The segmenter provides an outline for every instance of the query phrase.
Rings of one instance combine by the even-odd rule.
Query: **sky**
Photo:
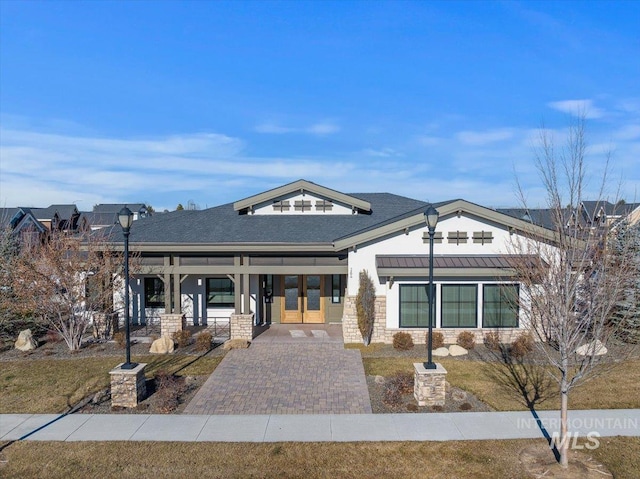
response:
[[[388,192],[432,202],[461,198],[490,207],[518,206],[517,183],[523,189],[529,206],[545,206],[545,192],[534,164],[542,131],[552,138],[560,156],[568,128],[580,118],[586,119],[587,197],[598,198],[606,161],[610,157],[604,198],[640,202],[640,2],[329,1],[24,1],[0,0],[0,207],[75,203],[84,212],[99,203],[146,203],[161,211],[190,203],[204,208],[235,201],[302,178],[346,193]]]

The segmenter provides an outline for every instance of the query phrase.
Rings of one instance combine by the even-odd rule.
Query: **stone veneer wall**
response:
[[[111,402],[112,406],[119,407],[133,408],[137,407],[138,403],[145,398],[146,394],[145,363],[140,363],[133,369],[121,369],[122,363],[110,371],[111,381]]]
[[[374,330],[371,342],[385,343],[389,344],[393,343],[393,335],[398,332],[408,332],[412,337],[414,344],[426,344],[428,328],[415,329],[411,328],[386,328],[386,296],[377,296],[375,304],[375,317]],[[471,331],[475,336],[476,344],[482,344],[487,333],[494,332],[499,332],[501,342],[510,343],[526,331],[518,328],[483,329],[477,328],[434,328],[433,332],[439,332],[443,334],[445,344],[455,344],[458,336],[463,331]],[[355,296],[346,296],[342,322],[344,343],[362,343],[362,338],[358,326]]]
[[[250,314],[232,314],[230,318],[230,340],[241,339],[249,341],[253,340],[254,313]]]
[[[161,336],[166,336],[172,337],[173,333],[178,331],[182,331],[185,327],[186,319],[184,315],[180,314],[171,313],[169,314],[161,314]]]

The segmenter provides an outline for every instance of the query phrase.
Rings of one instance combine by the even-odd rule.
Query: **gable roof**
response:
[[[139,212],[143,208],[147,209],[145,203],[121,203],[119,204],[98,204],[93,207],[93,213],[98,213],[102,214],[109,213],[117,214],[122,208],[126,206],[133,212]]]
[[[339,192],[303,179],[296,181],[235,202],[233,205],[235,211],[249,210],[255,205],[274,200],[282,196],[297,192],[302,192],[306,191],[312,193],[328,198],[334,201],[348,205],[364,212],[371,212],[371,204],[363,199],[350,195]]]

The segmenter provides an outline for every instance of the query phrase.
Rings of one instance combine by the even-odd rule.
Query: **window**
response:
[[[165,305],[164,282],[160,278],[154,277],[144,278],[145,302],[145,307],[153,308],[164,307]]]
[[[467,232],[459,231],[448,232],[448,243],[458,245],[463,243],[467,243]]]
[[[273,206],[273,210],[281,212],[285,211],[289,211],[290,207],[290,204],[288,200],[284,200],[280,201],[274,201]]]
[[[399,285],[400,303],[399,322],[400,327],[428,327],[428,321],[429,307],[428,294],[429,284],[422,284],[408,285]],[[432,323],[435,324],[435,316]]]
[[[492,233],[491,231],[481,231],[479,232],[474,232],[473,235],[473,243],[479,244],[483,244],[481,245],[492,243],[493,238]]]
[[[317,200],[315,204],[315,207],[317,211],[328,212],[326,211],[331,211],[333,206],[332,202],[328,200]]]
[[[341,276],[338,274],[334,274],[332,277],[332,298],[331,302],[335,304],[340,303],[341,299]]]
[[[311,201],[309,200],[296,200],[294,203],[294,207],[295,211],[299,211],[303,212],[306,211],[311,211]]]
[[[235,307],[234,283],[231,279],[224,277],[226,278],[207,278],[207,307],[214,308],[231,308]]]
[[[519,285],[503,284],[496,285],[485,285],[483,291],[483,327],[487,328],[510,327],[518,327],[518,309]]]
[[[441,323],[442,327],[470,327],[475,328],[477,325],[477,285],[441,285]]]
[[[434,233],[434,244],[439,244],[443,242],[443,233],[440,231],[438,231]],[[423,236],[423,243],[429,243],[429,233],[424,231]]]

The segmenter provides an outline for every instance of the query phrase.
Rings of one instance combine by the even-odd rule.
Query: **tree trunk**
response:
[[[568,452],[570,439],[568,436],[568,399],[567,380],[565,375],[563,374],[561,385],[561,407],[560,442],[559,454],[560,456],[560,463],[561,467],[566,468],[568,467]]]

